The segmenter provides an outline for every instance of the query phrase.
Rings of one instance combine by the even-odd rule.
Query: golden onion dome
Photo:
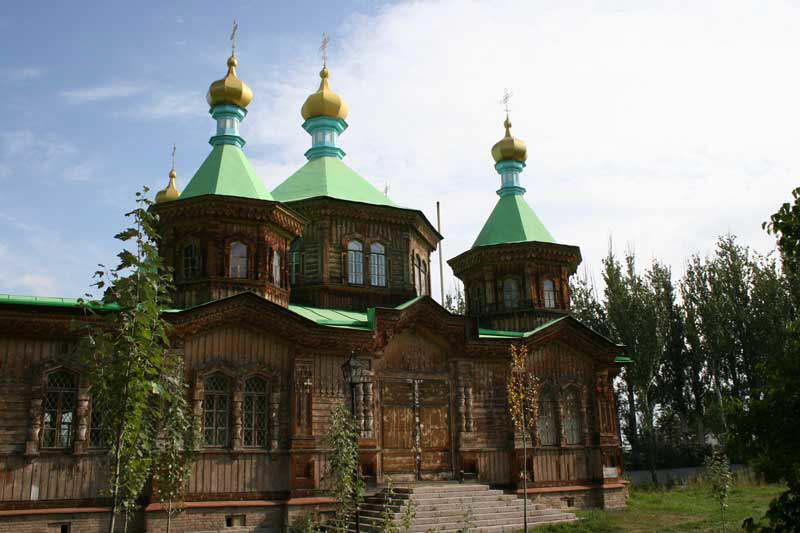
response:
[[[340,97],[330,89],[328,81],[329,73],[325,65],[320,72],[321,81],[318,91],[310,95],[304,103],[301,109],[301,114],[304,120],[307,120],[314,117],[325,116],[342,120],[346,119],[348,112],[347,106]]]
[[[158,192],[155,197],[155,203],[162,203],[179,199],[180,193],[175,184],[177,174],[174,168],[169,172],[169,182],[166,188]]]
[[[212,107],[222,104],[230,104],[245,108],[251,101],[253,97],[252,89],[245,83],[237,77],[236,70],[238,63],[236,56],[232,54],[227,61],[228,71],[224,79],[214,81],[210,86],[206,97],[208,104]]]
[[[527,160],[527,149],[525,143],[520,139],[513,137],[509,131],[512,125],[508,117],[507,117],[504,123],[505,129],[505,136],[494,145],[491,152],[496,163],[505,160],[513,160],[523,162]]]

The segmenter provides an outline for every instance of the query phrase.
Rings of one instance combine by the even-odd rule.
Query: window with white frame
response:
[[[386,262],[385,249],[383,245],[379,243],[372,243],[370,247],[370,272],[371,286],[386,287]]]
[[[551,279],[546,279],[543,283],[543,294],[544,306],[548,308],[552,308],[556,307],[556,299],[554,283]]]
[[[348,242],[348,282],[351,284],[364,284],[364,279],[363,250],[363,246],[361,242],[355,240]]]

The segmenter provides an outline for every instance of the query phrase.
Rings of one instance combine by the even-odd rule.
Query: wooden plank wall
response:
[[[105,467],[106,462],[104,458],[96,456],[88,456],[78,459],[59,454],[58,456],[42,456],[32,463],[28,463],[20,456],[6,456],[0,459],[0,501],[72,500],[98,497],[100,492],[106,488],[107,471]]]
[[[226,453],[207,453],[201,454],[193,466],[188,486],[188,493],[203,493],[207,494],[222,493],[263,492],[282,490],[287,490],[289,479],[288,454],[274,455],[267,453],[242,453],[234,457]]]

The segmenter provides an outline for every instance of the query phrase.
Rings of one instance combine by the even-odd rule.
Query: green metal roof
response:
[[[532,241],[551,243],[557,242],[521,195],[507,195],[500,198],[474,243],[472,247]]]
[[[320,325],[335,327],[342,327],[350,329],[359,329],[371,331],[372,325],[367,314],[353,311],[330,309],[316,308],[291,304],[287,307],[293,312]]]
[[[378,205],[397,207],[390,199],[339,159],[335,157],[326,156],[310,160],[296,172],[275,188],[272,193],[275,199],[281,202],[289,202],[318,197],[330,197],[345,200]]]
[[[181,199],[201,196],[210,194],[241,197],[265,200],[273,200],[272,196],[241,149],[237,146],[228,144],[214,145],[211,152],[192,178],[180,195]]]
[[[36,296],[21,296],[6,294],[0,294],[0,304],[19,305],[33,305],[47,307],[78,308],[81,307],[77,298],[64,298]],[[118,304],[104,304],[97,306],[90,306],[91,308],[99,310],[112,310],[116,311],[120,309]]]
[[[559,322],[568,318],[569,316],[565,315],[542,324],[534,329],[529,331],[524,332],[500,330],[496,330],[481,328],[479,328],[479,338],[526,338],[531,336],[542,330],[547,328]]]

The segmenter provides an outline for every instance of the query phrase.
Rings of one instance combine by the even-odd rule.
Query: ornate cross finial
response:
[[[513,91],[512,93],[507,87],[504,91],[503,99],[502,97],[501,102],[503,103],[507,118],[509,118],[508,117],[510,113],[510,108],[509,104],[510,100],[513,95]]]
[[[172,154],[172,170],[175,170],[175,161],[176,149],[176,145],[177,144],[173,143]]]
[[[321,44],[319,49],[322,54],[324,68],[327,66],[327,51],[330,41],[329,37],[326,32],[323,32]]]
[[[236,41],[236,36],[238,29],[238,24],[235,20],[233,23],[232,32],[230,36],[231,45],[232,49],[232,55],[235,55]]]

